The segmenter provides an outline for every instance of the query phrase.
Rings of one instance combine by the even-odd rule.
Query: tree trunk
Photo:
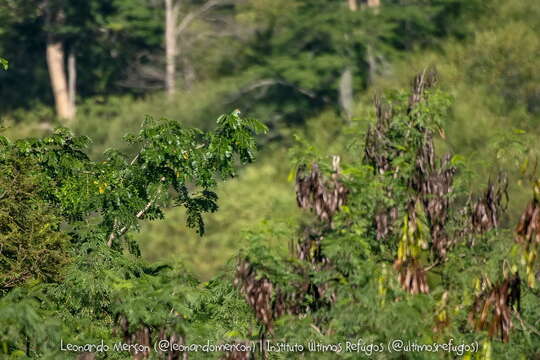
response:
[[[68,57],[68,90],[71,109],[75,117],[76,111],[76,84],[77,78],[76,63],[76,59],[75,54],[73,49],[70,49]]]
[[[358,6],[357,1],[358,0],[348,0],[349,9],[352,11],[356,11]]]
[[[46,46],[46,59],[55,103],[56,113],[59,118],[67,120],[72,120],[75,115],[75,110],[70,97],[68,85],[68,81],[66,77],[65,60],[65,54],[62,40],[54,35],[50,31],[47,35]],[[46,15],[45,21],[48,28],[52,25],[62,25],[65,21],[65,14],[62,9],[54,10],[48,1],[44,1],[43,5],[45,9]]]
[[[339,96],[340,106],[342,111],[345,115],[347,120],[349,121],[351,120],[354,106],[353,89],[353,72],[351,67],[347,67],[343,72],[340,79],[339,86]]]
[[[70,120],[74,119],[74,110],[71,105],[64,63],[65,59],[63,44],[60,40],[54,39],[52,35],[49,35],[47,41],[46,54],[48,69],[49,73],[58,117],[63,119]]]
[[[176,35],[178,11],[178,6],[175,2],[175,0],[165,0],[166,13],[165,30],[166,65],[165,87],[167,92],[167,96],[171,99],[175,95],[176,87],[176,72],[177,44],[177,39]]]

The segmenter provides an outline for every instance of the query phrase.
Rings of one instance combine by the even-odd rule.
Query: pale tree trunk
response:
[[[354,106],[353,87],[353,72],[351,67],[347,67],[342,73],[340,78],[339,87],[339,96],[340,106],[344,115],[349,122],[352,118]]]
[[[76,59],[75,54],[73,49],[71,49],[68,56],[68,87],[69,97],[71,109],[74,116],[76,113],[76,83],[77,79],[76,64]]]
[[[358,6],[357,1],[358,0],[348,0],[349,9],[352,11],[356,11]]]
[[[176,60],[178,52],[177,47],[177,38],[176,34],[177,30],[178,8],[178,5],[175,0],[165,0],[166,13],[165,30],[166,65],[166,69],[165,86],[169,99],[174,97],[176,90]]]
[[[56,113],[59,118],[67,120],[71,120],[75,117],[74,96],[70,97],[70,91],[66,74],[65,57],[64,45],[61,39],[57,38],[53,33],[48,33],[46,43],[46,59],[55,103]],[[65,20],[65,15],[62,10],[54,11],[49,7],[48,0],[43,3],[46,10],[46,24],[48,28],[53,24],[63,24]],[[74,57],[72,61],[74,67]],[[75,77],[71,80],[75,82]]]
[[[197,9],[188,13],[179,21],[180,5],[180,0],[165,0],[165,10],[166,14],[165,29],[166,67],[165,85],[169,99],[174,96],[176,89],[176,61],[179,55],[178,40],[180,36],[189,26],[193,21],[207,12],[216,7],[228,3],[232,3],[236,0],[208,0]],[[188,73],[192,71],[188,69]]]
[[[65,56],[62,42],[54,39],[49,34],[46,51],[47,55],[47,63],[55,102],[56,110],[58,117],[63,119],[70,120],[74,118],[75,113],[70,99],[64,61],[65,61]]]

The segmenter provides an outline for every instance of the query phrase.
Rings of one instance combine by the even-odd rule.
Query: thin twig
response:
[[[247,86],[239,91],[233,98],[228,101],[229,104],[237,100],[245,94],[255,90],[259,88],[264,88],[276,85],[281,85],[285,86],[290,87],[302,94],[312,99],[316,99],[317,95],[309,89],[302,88],[295,85],[286,81],[278,79],[273,79],[269,78],[259,80]],[[327,102],[327,98],[322,98],[323,101]]]
[[[113,226],[113,230],[109,235],[107,244],[110,248],[111,247],[114,240],[121,237],[128,231],[131,226],[132,225],[125,225],[117,232],[114,230],[115,226]],[[147,211],[153,206],[160,194],[162,190],[162,189],[161,185],[156,192],[156,193],[153,199],[152,199],[136,214],[136,218],[138,219],[142,218]]]
[[[229,4],[235,1],[223,0],[209,0],[203,5],[198,9],[187,14],[182,20],[178,26],[176,30],[176,36],[180,35],[191,23],[191,22],[211,9],[216,6]]]

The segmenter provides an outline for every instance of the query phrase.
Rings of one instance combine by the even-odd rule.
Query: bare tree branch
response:
[[[141,219],[152,206],[154,205],[162,191],[162,186],[160,185],[153,198],[135,215],[137,219]],[[108,242],[107,243],[108,247],[111,247],[114,240],[123,236],[129,229],[132,225],[124,225],[119,231],[115,231],[115,226],[113,226],[113,229],[110,234],[108,238]]]
[[[316,99],[318,97],[313,91],[295,85],[289,82],[282,80],[278,79],[274,79],[268,78],[270,79],[263,79],[259,80],[240,90],[229,102],[234,102],[243,95],[259,88],[263,88],[272,86],[276,85],[280,85],[290,87],[302,94],[312,99]],[[327,99],[323,98],[326,103]]]
[[[206,2],[206,3],[196,10],[189,13],[184,17],[176,29],[176,35],[179,36],[195,19],[217,6],[229,4],[234,3],[234,0],[210,0]]]

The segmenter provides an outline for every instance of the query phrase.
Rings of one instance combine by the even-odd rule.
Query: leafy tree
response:
[[[376,123],[365,133],[365,142],[354,151],[365,155],[347,165],[340,165],[339,157],[334,156],[331,164],[308,151],[300,151],[297,179],[298,206],[313,213],[312,220],[301,223],[290,254],[285,257],[265,245],[264,235],[252,237],[253,246],[241,255],[236,274],[236,284],[250,306],[260,325],[259,331],[248,338],[306,344],[314,339],[321,344],[342,344],[360,338],[366,344],[372,343],[385,348],[379,358],[402,358],[404,354],[388,352],[388,339],[420,342],[424,344],[443,343],[452,338],[455,343],[479,344],[478,354],[471,349],[462,353],[466,358],[491,359],[494,354],[529,357],[537,356],[538,331],[531,323],[538,321],[538,294],[534,289],[537,248],[533,245],[536,199],[531,202],[521,219],[514,242],[512,231],[504,227],[502,220],[508,195],[506,177],[492,178],[481,193],[471,194],[468,189],[472,185],[464,164],[457,156],[436,156],[434,139],[442,130],[450,103],[449,98],[435,89],[436,77],[428,71],[415,78],[411,92],[393,94],[386,100],[376,100]],[[302,354],[308,358],[357,358],[359,353],[347,351],[326,353],[307,351]],[[433,358],[432,352],[415,353],[411,358]],[[437,353],[438,358],[452,358],[458,354]],[[364,346],[363,355],[369,356],[369,349]],[[521,280],[526,273],[529,281]]]
[[[0,39],[0,46],[3,52],[10,53],[12,63],[17,65],[14,70],[4,76],[6,86],[2,96],[7,100],[1,105],[9,109],[25,106],[39,101],[52,104],[56,95],[51,90],[50,76],[51,70],[58,80],[59,88],[70,90],[63,102],[73,101],[77,94],[81,97],[107,93],[125,92],[125,87],[119,87],[117,83],[125,77],[125,67],[137,58],[144,57],[143,49],[147,53],[160,48],[159,40],[161,34],[158,11],[144,0],[136,4],[131,1],[129,7],[124,1],[77,1],[73,2],[55,1],[34,1],[16,2],[4,0],[0,2],[0,17],[2,21],[2,31]],[[45,61],[47,49],[54,51],[49,56],[49,62]],[[15,89],[24,89],[14,96]],[[133,5],[137,5],[135,12]]]
[[[188,305],[197,299],[194,283],[181,267],[153,266],[141,262],[138,246],[127,234],[129,230],[138,228],[140,220],[162,218],[166,206],[182,206],[186,208],[186,223],[204,233],[203,213],[217,210],[217,194],[212,191],[218,180],[234,176],[236,157],[244,164],[254,159],[254,133],[266,130],[258,121],[243,118],[237,109],[233,114],[220,116],[216,131],[205,132],[192,128],[185,128],[176,121],[147,119],[138,134],[125,137],[139,149],[132,158],[116,150],[108,150],[104,161],[91,161],[83,151],[90,140],[85,137],[75,137],[66,129],[58,129],[54,134],[40,139],[32,138],[11,142],[1,137],[2,193],[3,209],[0,218],[2,251],[0,265],[5,272],[0,281],[5,294],[0,300],[1,308],[11,308],[20,298],[35,297],[39,302],[23,301],[17,309],[29,307],[27,318],[15,318],[3,323],[10,334],[19,333],[18,337],[2,337],[2,351],[4,355],[48,356],[54,358],[61,351],[50,342],[41,346],[44,334],[48,333],[74,341],[84,339],[120,339],[108,330],[117,325],[126,333],[136,337],[146,332],[154,336],[172,336],[177,339],[185,333],[180,326],[178,314],[189,315]],[[164,294],[167,286],[171,286],[168,299],[161,299],[162,314],[156,309],[148,319],[147,305],[154,307],[158,303],[147,302],[148,296],[158,290]],[[140,289],[127,299],[127,288]],[[185,298],[178,298],[177,293],[185,293]],[[18,183],[15,188],[6,185]]]

